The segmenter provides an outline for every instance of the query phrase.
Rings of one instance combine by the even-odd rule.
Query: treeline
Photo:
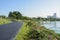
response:
[[[17,19],[24,20],[40,20],[40,17],[35,18],[37,17],[32,17],[32,18],[27,16],[23,16],[22,13],[21,13],[18,11],[12,11],[14,12],[9,12],[8,18],[12,19],[16,19],[19,20]]]
[[[60,21],[60,18],[57,19],[53,18],[46,18],[38,17],[34,17],[30,18],[32,17],[23,16],[22,13],[21,13],[18,11],[12,11],[14,12],[9,12],[8,18],[16,19],[25,20],[33,20],[38,21],[36,20],[48,21]]]
[[[0,15],[0,18],[6,18],[6,16],[2,15]]]
[[[23,16],[22,13],[21,13],[18,11],[12,11],[14,12],[9,12],[8,17],[4,16],[5,15],[0,15],[0,18],[8,18],[15,19],[26,20],[34,20],[38,21],[36,20],[48,21],[60,21],[60,18],[57,19],[53,18],[48,18],[36,17],[32,17],[32,18],[27,16]]]

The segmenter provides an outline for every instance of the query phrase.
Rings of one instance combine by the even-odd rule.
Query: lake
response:
[[[46,21],[42,22],[42,25],[51,30],[53,30],[57,33],[60,33],[60,21],[47,21],[45,22]]]

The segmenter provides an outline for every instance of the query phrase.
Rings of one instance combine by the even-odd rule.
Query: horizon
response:
[[[60,0],[0,0],[0,15],[3,15],[8,16],[9,12],[12,11],[17,11],[21,12],[22,15],[32,17],[47,17],[48,15],[52,15],[51,16],[55,13],[58,15],[56,16],[60,18]]]

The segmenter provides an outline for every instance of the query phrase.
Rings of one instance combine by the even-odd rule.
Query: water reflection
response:
[[[56,21],[54,21],[54,27],[56,27],[57,23],[56,25]]]
[[[53,27],[50,28],[56,28],[57,26],[56,21],[52,22],[51,21],[49,25]]]
[[[60,33],[60,21],[49,21],[47,22],[43,22],[43,24],[42,25],[51,30],[53,30],[58,33]]]

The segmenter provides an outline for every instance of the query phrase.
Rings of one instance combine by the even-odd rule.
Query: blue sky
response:
[[[21,15],[32,17],[37,17],[38,16],[45,17],[49,15],[53,15],[53,13],[57,13],[57,16],[60,17],[60,0],[0,0],[0,15],[6,15],[7,16],[8,15],[10,11],[19,11],[23,14]]]

